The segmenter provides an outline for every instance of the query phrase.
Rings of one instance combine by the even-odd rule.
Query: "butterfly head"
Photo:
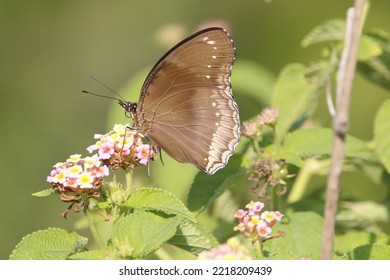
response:
[[[119,100],[119,105],[125,110],[125,114],[127,117],[131,117],[134,121],[135,119],[135,118],[137,107],[137,103],[130,102],[126,101]]]

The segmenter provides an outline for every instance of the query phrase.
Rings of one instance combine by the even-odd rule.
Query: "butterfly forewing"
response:
[[[193,164],[203,171],[210,174],[225,166],[240,139],[239,112],[231,91],[230,80],[231,70],[235,55],[235,50],[231,38],[222,28],[210,28],[197,33],[177,45],[162,58],[151,71],[142,88],[141,95],[137,109],[136,122],[139,128],[175,160]]]

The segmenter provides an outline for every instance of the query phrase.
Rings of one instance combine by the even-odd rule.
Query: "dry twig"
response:
[[[366,0],[355,0],[354,7],[348,9],[344,43],[344,47],[339,67],[337,81],[336,104],[336,111],[333,120],[333,127],[334,133],[331,163],[326,192],[326,200],[324,217],[325,217],[321,252],[320,259],[331,259],[333,247],[333,239],[336,220],[336,216],[340,186],[340,180],[343,164],[345,144],[345,138],[348,130],[349,122],[349,111],[352,88],[353,81],[356,69],[358,48],[362,24],[363,12]]]

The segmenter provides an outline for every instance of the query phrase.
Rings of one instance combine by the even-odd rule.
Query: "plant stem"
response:
[[[160,249],[155,252],[155,255],[161,260],[172,260],[172,258],[165,248],[164,247],[160,247]]]
[[[88,220],[90,229],[93,237],[95,241],[100,249],[104,248],[103,244],[95,226],[92,216],[90,211],[87,211],[86,215]]]
[[[257,139],[252,139],[252,143],[255,151],[260,157],[261,155],[261,150],[258,142]]]
[[[348,130],[349,122],[349,111],[352,87],[354,77],[356,68],[360,34],[361,32],[363,12],[366,0],[355,0],[353,8],[348,9],[347,16],[344,46],[340,62],[337,80],[336,107],[336,113],[333,120],[334,135],[331,162],[328,178],[326,193],[326,198],[324,218],[324,224],[322,244],[320,256],[321,259],[331,259],[333,247],[333,238],[335,230],[337,208],[340,188],[340,180],[343,164],[345,145],[345,138]]]
[[[329,160],[325,160],[307,159],[298,174],[292,187],[287,199],[288,204],[294,203],[300,200],[304,195],[306,193],[309,186],[309,182],[313,175],[319,174],[326,175],[326,173],[322,174],[324,170],[329,170]]]
[[[129,189],[132,194],[134,190],[130,189],[132,188],[132,176],[133,174],[132,169],[128,169],[130,170],[125,171],[126,184],[126,188],[128,191]]]
[[[111,237],[112,236],[112,232],[115,221],[117,220],[118,206],[117,207],[116,203],[111,211],[111,217],[109,221],[108,220],[107,232],[108,232],[107,236]]]
[[[258,239],[253,245],[255,249],[256,257],[256,259],[262,259],[264,258],[263,249],[263,245],[264,241],[260,239]]]

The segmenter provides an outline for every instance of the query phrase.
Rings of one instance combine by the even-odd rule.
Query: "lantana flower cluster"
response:
[[[252,201],[246,205],[246,210],[240,209],[236,212],[234,216],[239,219],[239,224],[233,229],[236,231],[240,231],[244,235],[249,237],[252,242],[257,241],[259,237],[265,240],[271,237],[272,229],[276,222],[280,222],[284,215],[278,211],[262,211],[264,207],[264,203],[258,201],[256,202]]]
[[[80,154],[71,155],[65,162],[60,162],[56,164],[47,179],[51,186],[60,193],[60,199],[65,202],[71,202],[71,204],[62,215],[64,218],[76,202],[78,206],[74,210],[77,212],[87,206],[90,198],[99,198],[103,184],[103,178],[109,175],[109,166],[113,169],[121,167],[125,170],[140,165],[147,165],[151,159],[153,160],[159,148],[143,143],[144,135],[126,125],[115,124],[113,130],[104,135],[97,134],[95,137],[98,141],[86,149],[91,153],[97,150],[96,154],[82,158]]]
[[[252,258],[245,246],[242,245],[237,237],[233,237],[228,239],[226,243],[220,245],[214,249],[201,252],[198,256],[198,260],[248,260],[252,259]]]
[[[143,143],[144,135],[138,131],[126,125],[116,124],[113,129],[113,130],[103,135],[99,134],[95,134],[94,138],[99,140],[94,144],[86,149],[91,153],[97,150],[99,159],[106,165],[114,169],[121,167],[124,169],[132,168],[139,165],[144,165],[148,164],[150,160],[154,160],[155,156],[159,149],[155,146]]]
[[[81,154],[73,154],[64,162],[60,162],[56,164],[47,179],[51,186],[60,193],[60,199],[65,202],[72,202],[71,206],[62,214],[65,217],[74,203],[79,202],[79,207],[74,211],[78,212],[79,208],[83,208],[88,203],[88,199],[91,197],[99,198],[100,194],[100,189],[102,186],[104,177],[109,175],[109,171],[108,167],[102,164],[102,163],[96,155],[89,157],[81,158]]]
[[[259,115],[258,115],[253,119],[246,121],[243,123],[242,132],[243,135],[254,138],[259,137],[262,133],[263,128],[266,126],[274,125],[276,122],[279,115],[279,111],[276,109],[267,107],[263,109]]]
[[[103,165],[96,155],[91,157],[81,158],[81,154],[76,154],[70,156],[64,163],[60,162],[56,164],[47,179],[48,182],[54,187],[59,189],[63,193],[70,192],[74,193],[87,192],[93,192],[100,188],[104,177],[110,175],[107,166]]]

